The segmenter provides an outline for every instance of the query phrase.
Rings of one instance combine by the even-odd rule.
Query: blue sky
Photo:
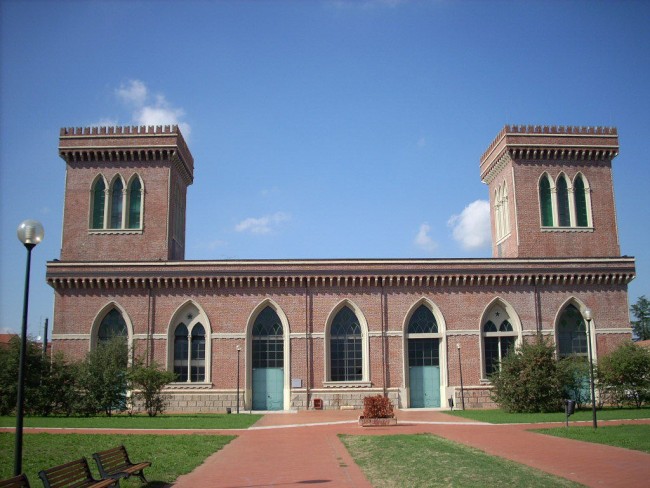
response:
[[[479,177],[479,158],[504,124],[609,125],[619,128],[621,152],[613,164],[621,254],[636,256],[638,278],[630,285],[630,301],[650,292],[647,145],[650,109],[649,2],[616,1],[326,1],[156,2],[0,1],[0,329],[20,330],[25,251],[16,237],[16,227],[26,217],[43,221],[46,238],[33,252],[29,332],[38,336],[45,317],[52,317],[53,292],[45,283],[45,261],[59,257],[65,165],[57,155],[59,127],[180,123],[195,159],[195,182],[188,190],[186,259],[490,257],[486,211],[488,194]]]

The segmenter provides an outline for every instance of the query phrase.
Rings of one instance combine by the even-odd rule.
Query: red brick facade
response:
[[[449,396],[460,402],[460,365],[467,407],[492,406],[486,374],[483,324],[496,308],[507,313],[517,343],[541,333],[557,341],[558,321],[566,306],[592,310],[596,335],[594,351],[597,358],[631,336],[628,313],[627,285],[635,273],[634,259],[619,256],[610,168],[619,142],[608,135],[602,140],[575,127],[548,136],[517,127],[516,135],[534,134],[525,144],[545,149],[531,160],[521,155],[523,144],[506,126],[481,161],[481,172],[493,198],[495,187],[508,179],[510,233],[501,242],[501,258],[473,259],[198,261],[171,260],[173,218],[180,218],[170,205],[174,182],[182,187],[181,204],[184,213],[185,191],[191,180],[193,162],[177,128],[138,129],[127,134],[123,128],[61,132],[61,154],[68,164],[62,260],[48,263],[47,281],[55,289],[54,350],[79,359],[96,344],[98,326],[109,310],[117,309],[126,322],[133,354],[173,370],[175,326],[181,321],[199,321],[206,330],[206,379],[172,384],[172,411],[217,411],[236,405],[237,346],[241,346],[241,406],[251,409],[254,393],[252,358],[252,326],[258,314],[269,305],[282,321],[284,348],[282,409],[312,408],[314,399],[322,399],[326,408],[360,407],[364,396],[384,391],[402,408],[411,406],[409,383],[408,326],[411,315],[421,304],[432,311],[439,330],[427,338],[439,344],[439,389],[436,406],[446,408]],[[93,181],[100,172],[109,179],[115,173],[137,172],[145,186],[142,228],[130,233],[89,230],[89,205]],[[578,229],[541,229],[537,181],[544,170],[554,178],[563,170],[570,179],[580,170],[589,182],[592,226]],[[351,382],[331,381],[331,321],[343,305],[353,310],[362,328],[363,378]],[[575,159],[585,140],[589,140],[590,157]]]

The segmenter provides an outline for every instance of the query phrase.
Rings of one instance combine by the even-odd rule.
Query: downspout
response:
[[[386,365],[386,348],[385,325],[385,310],[386,300],[384,294],[385,293],[383,281],[380,277],[381,287],[381,329],[382,351],[382,356],[383,396],[387,398],[387,389],[386,382],[387,378]]]
[[[305,283],[305,346],[306,368],[306,380],[305,384],[306,388],[306,410],[309,410],[310,400],[310,347],[309,343],[310,335],[310,316],[309,309],[310,311],[309,302],[309,279],[307,276]]]

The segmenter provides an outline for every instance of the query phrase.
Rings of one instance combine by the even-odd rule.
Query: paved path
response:
[[[222,449],[206,459],[204,463],[189,474],[179,477],[173,488],[190,488],[297,487],[309,485],[328,487],[371,487],[360,468],[356,466],[338,438],[338,434],[373,435],[432,433],[529,466],[593,487],[650,487],[650,454],[625,449],[546,436],[527,431],[532,428],[562,425],[550,424],[489,425],[466,420],[436,411],[398,411],[398,426],[362,428],[357,425],[358,411],[302,411],[298,413],[268,414],[247,430],[175,430],[153,431],[149,430],[61,429],[25,429],[26,432],[91,433],[143,433],[167,435],[190,434],[237,434],[237,438]],[[650,423],[650,419],[637,421],[620,421],[616,423]],[[601,426],[614,423],[601,421]]]
[[[229,488],[252,487],[297,487],[307,485],[342,487],[371,487],[361,470],[356,466],[338,438],[338,434],[384,435],[391,434],[432,433],[535,468],[593,487],[637,487],[650,486],[650,455],[635,451],[564,439],[527,432],[531,425],[490,425],[468,421],[439,412],[407,411],[398,413],[399,425],[390,427],[361,428],[355,422],[358,412],[325,412],[267,415],[223,449],[212,456],[190,474],[178,478],[174,488],[215,487]]]

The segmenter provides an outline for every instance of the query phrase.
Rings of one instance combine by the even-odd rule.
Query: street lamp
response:
[[[14,475],[18,477],[22,472],[23,423],[24,397],[24,385],[25,361],[27,342],[27,328],[29,285],[31,261],[31,251],[44,238],[44,229],[40,222],[32,220],[25,220],[18,226],[17,233],[18,238],[23,244],[27,250],[26,270],[25,279],[20,352],[19,360],[18,383],[16,414],[15,452]]]
[[[587,331],[586,329],[588,344],[588,354],[590,366],[590,384],[591,392],[592,412],[593,428],[597,430],[597,416],[596,412],[595,389],[594,371],[592,350],[591,333],[590,326],[592,318],[592,311],[587,307],[584,311],[584,317],[587,322]]]
[[[240,412],[239,408],[240,402],[240,360],[241,346],[237,344],[236,348],[237,352],[237,396],[236,411],[238,415]]]
[[[465,410],[464,396],[463,381],[462,371],[461,354],[461,348],[460,343],[457,343],[456,345],[458,352],[459,367],[460,377],[461,397],[462,409]]]

